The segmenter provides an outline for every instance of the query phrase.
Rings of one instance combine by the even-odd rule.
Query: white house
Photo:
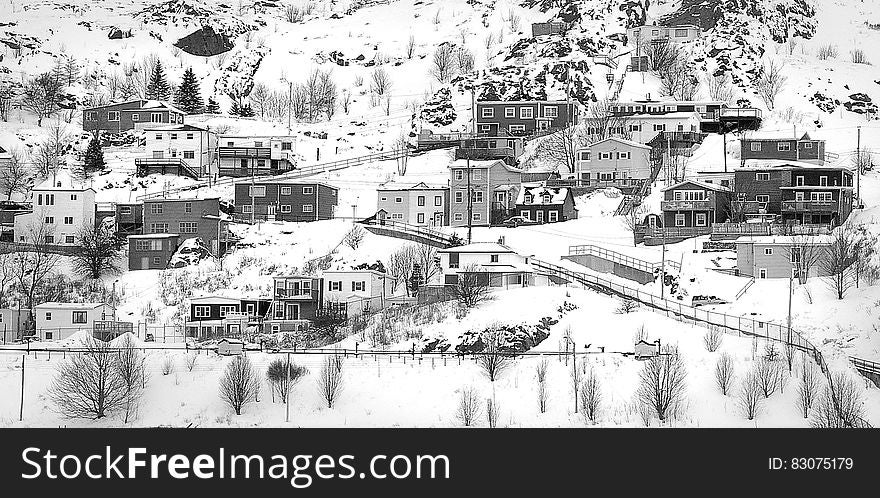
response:
[[[93,226],[95,222],[95,190],[73,179],[68,170],[62,170],[33,188],[30,194],[33,212],[16,215],[14,222],[14,237],[17,242],[33,243],[32,236],[38,233],[43,239],[43,243],[61,245],[74,245],[77,233],[84,226]]]
[[[149,126],[144,129],[146,140],[146,159],[156,161],[181,161],[196,172],[197,176],[201,177],[216,173],[213,169],[217,144],[217,135],[208,129],[186,124],[179,125]]]
[[[701,116],[697,111],[691,112],[673,112],[665,114],[637,114],[625,117],[625,125],[631,136],[631,140],[645,145],[652,140],[661,132],[700,132]]]
[[[239,177],[246,176],[257,176],[275,174],[290,170],[296,165],[296,137],[290,136],[246,136],[220,135],[218,149],[219,161],[219,175]]]
[[[627,180],[625,179],[645,180],[650,179],[652,170],[651,165],[651,147],[642,144],[634,141],[613,137],[589,145],[577,151],[576,175],[578,179],[586,182]]]
[[[529,263],[529,257],[518,254],[507,246],[496,243],[474,243],[466,245],[439,250],[441,278],[444,284],[451,285],[457,284],[460,275],[466,273],[475,273],[480,282],[486,283],[489,287],[502,288],[515,288],[546,284],[546,279],[535,274],[533,267]]]
[[[101,303],[73,303],[47,302],[35,306],[36,335],[41,340],[62,340],[82,330],[93,333],[95,322],[113,320],[113,311],[111,306]]]
[[[382,220],[388,220],[416,226],[431,227],[445,226],[449,224],[448,213],[449,187],[444,185],[429,185],[423,182],[414,185],[389,182],[377,188],[377,219]]]
[[[634,47],[644,46],[649,43],[656,40],[663,40],[675,42],[682,42],[691,41],[700,38],[702,32],[700,28],[694,25],[685,24],[668,26],[646,25],[629,28],[627,32],[628,43]]]
[[[388,304],[387,300],[391,295],[391,279],[387,278],[386,274],[377,270],[361,269],[359,270],[339,270],[327,271],[323,272],[324,300],[331,306],[344,306],[349,314],[355,314],[370,310],[384,309]]]
[[[20,339],[30,318],[30,314],[29,310],[23,309],[2,308],[0,311],[0,336],[2,336],[2,343],[4,344],[8,341],[12,341]]]

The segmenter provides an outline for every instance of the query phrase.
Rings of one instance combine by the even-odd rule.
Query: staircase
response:
[[[388,220],[377,220],[375,216],[359,222],[364,226],[366,230],[377,235],[392,237],[424,244],[442,249],[451,247],[456,244],[453,237],[444,233],[423,227],[411,225],[405,223]]]

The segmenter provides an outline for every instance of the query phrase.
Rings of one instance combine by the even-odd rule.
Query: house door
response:
[[[277,207],[276,205],[271,205],[271,204],[267,206],[267,218],[270,222],[271,221],[275,220],[276,211]]]
[[[495,192],[495,202],[503,207],[507,207],[507,192],[503,191],[497,191],[499,192]]]
[[[549,129],[550,122],[546,120],[539,120],[537,123],[537,128],[539,131],[543,131]]]
[[[158,150],[154,150],[152,153],[152,157],[155,159],[162,159],[164,156],[164,151]]]
[[[144,270],[149,269],[149,262],[150,258],[148,257],[143,257],[142,256],[141,261],[140,269]]]
[[[248,316],[256,316],[256,312],[255,305],[253,304],[247,304],[246,309]]]
[[[535,214],[536,214],[536,221],[539,223],[543,223],[544,221],[544,212],[541,210],[537,210]]]
[[[240,325],[238,324],[229,324],[227,327],[227,335],[236,336],[240,334]]]
[[[299,304],[293,303],[287,303],[285,310],[286,311],[285,316],[285,320],[300,320],[300,309]]]
[[[441,213],[435,213],[433,219],[433,225],[434,227],[438,227],[443,226],[443,214]]]

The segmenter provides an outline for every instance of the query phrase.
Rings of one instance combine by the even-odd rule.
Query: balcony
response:
[[[514,158],[514,152],[513,148],[507,147],[498,147],[494,148],[457,148],[455,151],[455,159],[466,159],[478,161],[483,160],[505,159]]]
[[[180,176],[186,176],[195,179],[200,179],[200,173],[181,158],[177,157],[169,158],[135,158],[136,171],[138,176],[146,176],[153,173],[166,174],[172,174]]]
[[[710,211],[715,209],[715,203],[714,198],[710,197],[702,200],[667,200],[661,201],[661,207],[662,211]]]
[[[786,200],[782,202],[782,213],[801,213],[805,212],[814,213],[831,213],[838,212],[839,206],[837,201],[823,201],[805,200],[801,201],[795,200]]]
[[[723,108],[720,112],[720,116],[722,120],[729,119],[733,120],[742,119],[762,119],[762,112],[760,109],[752,108]]]
[[[313,298],[312,293],[310,289],[300,289],[296,288],[292,289],[275,288],[275,299],[303,299],[308,300]]]
[[[240,147],[219,147],[219,157],[224,158],[253,158],[268,159],[271,155],[271,149],[267,147],[256,148]]]
[[[740,212],[744,214],[767,214],[768,206],[768,202],[752,201],[735,201],[738,207]]]

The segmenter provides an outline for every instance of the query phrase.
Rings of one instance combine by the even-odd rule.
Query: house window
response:
[[[686,29],[674,29],[675,37],[683,38],[688,36],[688,30]]]
[[[481,180],[482,178],[482,170],[478,169],[474,169],[476,170],[473,170],[472,175],[474,180]]]
[[[558,108],[555,106],[550,106],[548,107],[544,107],[543,112],[544,110],[544,117],[547,118],[554,118],[558,117]]]
[[[292,206],[290,205],[281,205],[281,212],[284,213],[292,213]]]
[[[792,264],[796,264],[801,262],[801,254],[800,249],[802,248],[794,246],[796,247],[790,247],[790,261]]]
[[[163,136],[164,135],[160,133],[156,133],[155,135],[155,139],[158,140],[162,140]]]
[[[266,186],[249,186],[249,195],[252,197],[266,197]]]
[[[151,233],[168,233],[168,223],[151,223],[150,228]]]
[[[472,202],[477,203],[482,203],[484,200],[484,195],[483,191],[473,191],[473,197]]]
[[[70,235],[66,235],[68,236],[65,236],[65,243],[68,244],[73,244],[75,240],[74,241],[74,236]]]
[[[188,133],[187,132],[186,137],[188,140],[193,140],[194,138],[194,133]]]
[[[767,256],[772,256],[773,254],[773,249],[771,248],[765,248],[764,251],[764,255]]]
[[[314,212],[314,206],[311,204],[304,204],[303,207],[303,212],[306,213],[310,213]]]
[[[354,292],[361,292],[365,291],[365,282],[363,281],[355,281],[351,282],[351,290]]]
[[[756,195],[756,201],[760,203],[768,203],[769,201],[769,195]]]
[[[253,212],[253,206],[249,204],[248,204],[241,206],[242,208],[242,213],[249,214]]]
[[[395,203],[402,203],[403,199],[402,197],[396,197],[395,199]]]
[[[455,169],[454,172],[454,177],[456,181],[460,181],[463,180],[464,174],[464,170],[460,169]]]
[[[618,152],[617,155],[618,157],[616,158],[626,160],[630,159],[630,153],[628,152]]]
[[[314,193],[314,187],[310,187],[312,186],[308,187],[303,187],[303,192],[302,190],[303,195],[313,195]]]
[[[54,224],[54,217],[53,217],[49,216],[51,217],[45,217],[45,224]]]
[[[159,203],[152,203],[150,206],[150,210],[151,214],[157,215],[158,214],[163,214],[163,204]]]
[[[83,324],[87,323],[87,315],[85,311],[72,311],[72,324]]]
[[[788,142],[780,142],[776,145],[778,146],[778,151],[782,152],[786,152],[791,150],[791,144]]]
[[[498,263],[499,261],[499,255],[497,254],[494,254],[490,255],[490,262],[493,263]]]
[[[255,147],[258,148],[262,148],[263,146],[263,142],[261,141],[255,141],[254,144]]]
[[[514,124],[510,124],[512,125],[509,125],[508,129],[511,133],[524,132],[525,130],[525,125]]]
[[[179,232],[183,234],[190,234],[197,233],[198,226],[198,222],[179,222]]]
[[[665,131],[665,124],[654,124],[653,127],[653,131],[658,132]]]
[[[139,120],[139,114],[137,113],[133,113],[131,116],[132,121],[134,122],[138,122]]]
[[[170,139],[175,140],[178,138],[178,134],[176,133],[170,133]]]
[[[761,173],[756,173],[755,180],[758,181],[769,181],[770,179],[770,173],[768,172],[765,172]]]
[[[525,210],[521,210],[520,212],[520,216],[525,220],[530,220],[530,215],[529,211]]]
[[[457,191],[455,192],[454,201],[457,203],[461,203],[463,202],[463,198],[464,192],[462,191]]]
[[[417,216],[417,223],[421,224],[425,222],[425,217],[424,213],[418,213]]]
[[[804,144],[804,148],[807,149],[812,149],[813,147],[813,143],[811,142],[805,142]]]
[[[118,122],[119,121],[119,117],[120,115],[118,111],[111,111],[109,112],[108,113],[108,118],[107,116],[108,121],[114,122]]]
[[[463,220],[463,214],[461,213],[454,213],[453,218],[454,221],[458,222],[462,222]]]
[[[198,305],[194,307],[194,316],[197,318],[205,318],[210,316],[210,306]]]
[[[803,186],[804,184],[804,180],[805,180],[803,176],[797,176],[796,179],[796,186]]]
[[[442,206],[442,196],[435,196],[434,199],[434,206]]]
[[[186,159],[194,159],[195,156],[194,151],[183,151],[183,158]]]
[[[705,227],[706,226],[707,218],[705,213],[696,213],[695,218],[695,226],[701,227]]]
[[[505,107],[505,117],[508,118],[514,118],[516,114],[516,111],[514,107]]]
[[[88,111],[87,113],[86,111],[86,120],[89,121],[95,121],[96,119],[96,112],[92,111]]]
[[[553,210],[555,211],[550,211],[548,214],[548,218],[549,222],[557,222],[559,219],[559,215],[558,211]]]
[[[826,176],[820,176],[819,179],[819,186],[827,186],[828,184],[828,177]]]
[[[190,202],[185,202],[184,205],[184,209],[185,213],[189,214],[192,213],[192,203]]]
[[[220,306],[219,311],[219,315],[221,318],[226,316],[231,313],[235,313],[236,311],[236,306]]]
[[[151,118],[151,122],[163,122],[162,115],[161,113],[151,113],[150,120]]]
[[[676,214],[675,217],[675,226],[677,227],[681,227],[685,226],[685,222],[686,222],[684,214]]]
[[[473,221],[477,222],[481,221],[481,213],[473,213]]]
[[[481,117],[486,118],[493,118],[494,116],[494,109],[492,108],[483,108],[481,112]]]
[[[589,151],[582,151],[580,154],[580,160],[583,161],[590,161],[591,156],[591,152]]]
[[[67,225],[73,225],[74,223],[74,218],[72,217],[64,217],[64,224]]]
[[[342,291],[342,282],[340,281],[329,281],[329,290],[332,291]]]
[[[762,279],[766,279],[767,277],[767,270],[763,268],[761,269],[759,269],[759,278]]]
[[[417,205],[420,206],[425,206],[426,202],[426,200],[425,196],[418,196],[417,199]]]
[[[750,145],[750,150],[754,152],[760,152],[762,148],[762,144],[759,142],[752,142]]]
[[[530,107],[524,107],[520,109],[520,119],[530,119],[534,118],[534,109]]]
[[[286,187],[281,187],[281,195],[291,195],[292,191],[292,187],[288,187],[290,186]]]
[[[292,143],[290,142],[282,142],[281,145],[281,150],[291,150],[292,148]]]

